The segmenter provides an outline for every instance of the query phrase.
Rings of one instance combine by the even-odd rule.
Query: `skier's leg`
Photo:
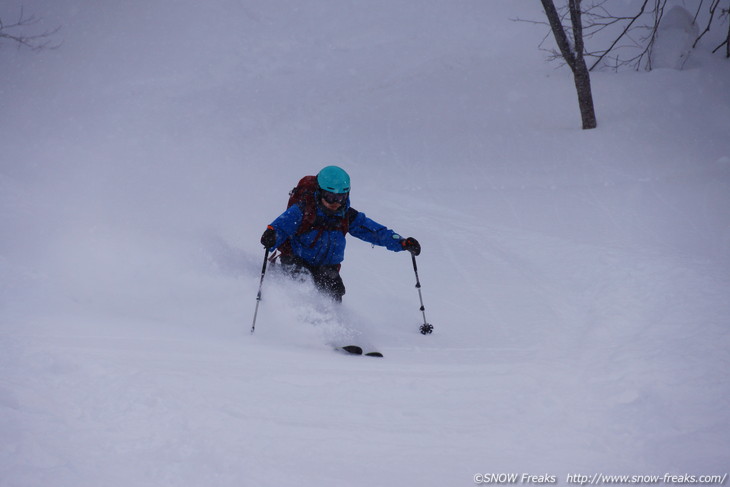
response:
[[[306,280],[308,276],[312,274],[311,270],[306,265],[303,260],[298,257],[291,255],[281,255],[279,259],[282,271],[293,279],[300,281]]]
[[[321,266],[311,269],[315,284],[319,290],[332,298],[335,302],[342,302],[342,297],[346,291],[345,286],[339,273],[340,265],[328,265],[326,266]]]

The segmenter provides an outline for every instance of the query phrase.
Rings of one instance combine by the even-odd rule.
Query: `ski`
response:
[[[359,346],[355,345],[348,345],[346,346],[335,347],[335,350],[341,352],[348,354],[355,355],[362,355],[370,357],[383,357],[382,353],[375,351],[364,353],[363,349]]]
[[[362,355],[364,350],[360,347],[355,345],[346,345],[348,346],[335,347],[335,351],[340,351],[348,354],[357,355]]]

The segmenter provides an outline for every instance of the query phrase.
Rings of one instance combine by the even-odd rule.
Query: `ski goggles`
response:
[[[334,203],[341,204],[345,203],[350,193],[334,193],[324,190],[321,191],[321,196],[327,203],[334,204]]]

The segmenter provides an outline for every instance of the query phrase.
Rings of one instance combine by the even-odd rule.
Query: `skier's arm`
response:
[[[275,244],[271,248],[272,250],[277,248],[296,232],[302,222],[303,216],[301,208],[295,204],[290,207],[270,224],[269,227],[275,231],[276,239]]]
[[[349,233],[357,238],[372,244],[382,246],[393,251],[400,251],[404,250],[402,242],[404,238],[395,232],[369,218],[363,212],[358,212],[352,221],[349,226]]]

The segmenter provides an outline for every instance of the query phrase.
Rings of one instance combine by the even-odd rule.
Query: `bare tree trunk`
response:
[[[582,57],[578,60],[576,70],[574,70],[574,79],[578,97],[583,129],[592,129],[597,127],[597,122],[594,107],[589,73],[585,61]]]
[[[590,75],[585,61],[580,4],[581,0],[568,0],[574,41],[574,48],[572,48],[568,37],[552,0],[541,0],[551,28],[561,53],[573,73],[578,97],[583,129],[592,129],[597,127],[590,80]]]

